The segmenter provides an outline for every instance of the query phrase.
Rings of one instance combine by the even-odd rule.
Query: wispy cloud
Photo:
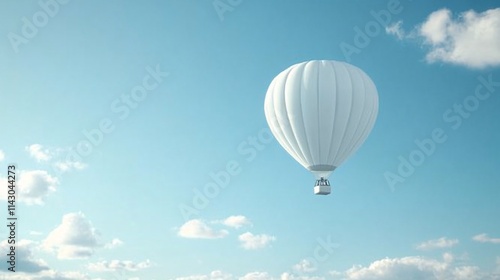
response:
[[[416,246],[416,249],[421,250],[428,250],[445,248],[449,248],[454,246],[458,244],[460,240],[456,239],[449,239],[445,237],[440,237],[442,238],[431,240],[429,240],[421,243]]]
[[[210,227],[204,222],[198,219],[194,219],[188,221],[179,228],[178,232],[178,236],[186,238],[209,239],[215,239],[224,237],[229,233],[225,230],[215,230]]]
[[[1,149],[0,151],[0,161],[3,161],[5,158],[5,154]]]
[[[251,223],[248,218],[242,215],[233,215],[235,216],[230,216],[221,222],[225,225],[229,227],[236,228],[236,229],[240,228],[244,226],[251,225]]]
[[[175,280],[230,280],[234,279],[231,274],[226,273],[220,270],[214,270],[208,275],[203,275],[201,274],[175,278]]]
[[[3,278],[0,274],[0,279],[5,280],[97,280],[100,278],[91,278],[86,274],[81,272],[75,271],[58,271],[50,269],[48,270],[44,270],[37,273],[11,273],[7,278]]]
[[[401,21],[398,21],[385,27],[385,29],[386,33],[392,35],[396,36],[399,40],[402,40],[405,36],[405,32],[403,28],[402,27],[403,21],[399,20]]]
[[[482,234],[475,235],[472,239],[475,241],[483,243],[487,243],[500,244],[500,238],[493,238],[489,237],[486,233],[480,233]]]
[[[323,280],[327,279],[327,278],[320,276],[299,275],[297,275],[287,272],[285,272],[281,274],[280,280]]]
[[[88,166],[79,160],[74,151],[70,148],[46,147],[40,144],[32,144],[24,148],[29,154],[33,158],[38,162],[45,162],[53,166],[56,170],[61,172],[65,172],[73,170],[80,170],[84,169]]]
[[[30,155],[32,157],[38,161],[38,162],[43,161],[47,161],[51,159],[52,157],[50,151],[42,146],[41,144],[33,144],[26,147],[25,148],[25,149]]]
[[[64,172],[72,170],[81,170],[86,168],[88,166],[82,162],[78,161],[70,160],[65,160],[63,161],[56,161],[54,164],[55,168],[56,168],[61,171]]]
[[[104,245],[105,248],[108,249],[112,249],[123,245],[123,241],[119,240],[121,239],[116,238],[114,239],[112,239],[112,241]]]
[[[94,271],[100,272],[113,271],[136,271],[144,269],[151,267],[151,263],[149,259],[141,262],[136,262],[125,260],[112,260],[110,261],[102,261],[94,263],[91,263],[87,266],[89,270]]]
[[[266,272],[254,271],[256,272],[251,272],[246,274],[239,278],[239,280],[267,280],[274,279],[269,275],[270,274]]]
[[[450,10],[444,8],[431,13],[424,22],[415,26],[413,30],[408,33],[403,30],[401,21],[395,23],[386,28],[386,33],[396,36],[398,39],[409,38],[416,38],[421,39],[423,45],[428,48],[426,59],[429,63],[442,62],[466,66],[472,68],[481,68],[500,65],[500,8],[492,9],[482,12],[478,12],[471,10],[461,13],[458,17],[454,18]]]
[[[273,236],[265,234],[259,234],[255,235],[249,232],[245,232],[238,237],[242,247],[247,250],[253,250],[263,248],[267,246],[272,242],[276,240],[277,239]]]
[[[317,268],[310,260],[304,259],[299,262],[292,267],[293,270],[302,273],[306,273],[313,272],[317,270]]]

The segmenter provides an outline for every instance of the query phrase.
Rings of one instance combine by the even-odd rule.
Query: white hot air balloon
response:
[[[374,126],[378,111],[378,96],[376,88],[372,80],[360,69],[350,64],[342,62],[329,60],[313,60],[293,65],[276,76],[271,83],[268,89],[265,100],[265,113],[268,124],[274,136],[284,149],[297,161],[308,170],[314,174],[317,180],[314,189],[314,194],[330,194],[331,188],[328,179],[332,172],[360,147]]]

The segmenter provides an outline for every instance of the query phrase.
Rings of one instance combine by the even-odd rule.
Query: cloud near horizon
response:
[[[483,243],[487,243],[500,244],[500,238],[493,238],[489,237],[486,233],[482,233],[482,234],[475,235],[472,239],[475,241]]]
[[[30,240],[22,239],[17,241],[15,246],[16,264],[16,272],[37,273],[45,270],[49,270],[47,263],[41,259],[36,259],[34,256],[33,251],[36,246],[35,242]],[[12,272],[7,271],[8,266],[6,264],[8,259],[6,254],[9,252],[11,244],[8,243],[7,240],[3,240],[0,244],[0,251],[5,253],[0,256],[0,261],[4,264],[0,270],[10,273]]]
[[[102,272],[111,271],[136,271],[144,269],[151,267],[151,263],[149,259],[141,262],[136,262],[125,260],[112,260],[110,261],[102,261],[88,264],[87,268],[92,271]]]
[[[299,263],[296,264],[291,268],[295,271],[301,273],[308,273],[313,272],[317,270],[317,268],[310,260],[306,259],[302,259]]]
[[[449,239],[445,237],[440,237],[442,238],[431,240],[429,240],[421,243],[416,246],[416,249],[421,250],[430,250],[435,249],[450,248],[458,244],[460,240],[456,239]]]
[[[295,274],[288,272],[283,272],[278,276],[274,276],[267,272],[263,271],[256,271],[247,273],[239,277],[234,277],[232,274],[218,270],[213,271],[207,275],[197,275],[175,278],[177,280],[213,280],[217,279],[232,280],[320,280],[328,279],[343,280],[395,280],[408,279],[431,280],[487,280],[500,279],[500,273],[497,271],[484,271],[476,266],[466,265],[455,263],[455,257],[449,253],[444,253],[441,260],[419,256],[410,256],[398,258],[386,258],[374,261],[366,266],[356,265],[342,272],[336,271],[330,271],[327,275]],[[500,269],[500,259],[498,259],[499,267]]]

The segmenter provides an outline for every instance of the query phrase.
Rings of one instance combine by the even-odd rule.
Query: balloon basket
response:
[[[331,187],[329,182],[327,179],[321,178],[321,179],[316,181],[316,183],[314,187],[314,194],[317,195],[327,195],[331,193]]]

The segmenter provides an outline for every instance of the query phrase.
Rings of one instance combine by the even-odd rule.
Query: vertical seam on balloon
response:
[[[276,106],[274,100],[275,96],[276,92],[275,94],[276,81],[272,81],[272,87],[270,91],[270,95],[269,98],[272,105],[272,110],[270,113],[274,119],[276,123],[276,125],[270,125],[272,133],[274,129],[277,132],[275,136],[284,149],[295,159],[298,157],[293,147],[287,138],[284,132],[281,127],[281,124],[277,116],[276,111],[277,111]]]
[[[298,145],[301,150],[307,163],[311,162],[312,157],[310,144],[308,138],[304,120],[304,113],[302,101],[302,97],[303,91],[302,92],[303,78],[304,72],[306,67],[309,62],[305,62],[302,67],[298,69],[300,69],[300,76],[299,74],[300,79],[299,88],[298,86],[299,92],[300,107],[301,117],[301,122],[303,130],[305,133],[305,145],[304,149],[302,149],[302,145]],[[297,135],[293,129],[291,130],[294,131],[295,138],[297,139]],[[303,151],[306,149],[307,147],[307,151]],[[309,157],[305,156],[309,154]]]
[[[363,131],[362,135],[368,134],[366,133],[369,132],[373,126],[375,122],[375,118],[373,121],[372,118],[376,110],[375,109],[375,104],[374,106],[373,104],[372,109],[370,112],[369,118],[363,129]],[[363,137],[361,137],[359,138],[356,144],[356,146],[360,146],[367,138],[368,135],[366,135],[364,140]]]
[[[317,65],[316,77],[317,93],[316,91],[317,99],[317,121],[318,135],[317,140],[318,138],[318,148],[317,153],[318,153],[317,157],[319,162],[317,163],[315,161],[315,164],[319,164],[323,163],[321,161],[321,151],[322,153],[321,144],[321,139],[322,139],[321,135],[320,114],[320,68],[322,61],[320,61]]]
[[[334,74],[334,76],[333,74],[335,80],[333,81],[334,85],[334,95],[333,93],[334,99],[334,107],[333,118],[333,122],[332,126],[334,126],[335,125],[337,109],[338,104],[337,100],[338,88],[338,81],[337,72],[333,64],[337,62],[331,62],[330,60],[329,64]],[[333,160],[330,160],[332,151],[333,139],[335,132],[335,128],[332,128],[332,130],[329,140],[330,138],[330,144],[328,153],[327,162],[332,162],[333,164]]]
[[[356,146],[359,141],[358,141],[364,133],[364,129],[362,130],[362,134],[356,140],[356,134],[361,126],[359,122],[356,124],[356,128],[349,142],[354,142],[354,145],[350,145],[350,148],[348,145],[348,150],[344,150],[344,152],[337,158],[341,159],[341,163],[342,162],[348,157],[349,157],[353,150]],[[363,117],[365,110],[367,93],[366,91],[365,80],[363,76],[360,72],[360,71],[356,69],[356,74],[357,76],[358,74],[362,81],[361,85],[363,88],[362,92],[364,93],[362,111],[360,119],[360,122],[363,118]]]
[[[373,115],[377,110],[378,102],[373,102],[372,109],[369,114],[369,116],[368,120],[364,126],[363,131],[361,135],[356,142],[356,144],[353,148],[357,146],[359,147],[367,138],[368,135],[364,136],[364,140],[362,136],[366,134],[370,131],[374,124],[376,119],[376,117],[375,115],[375,119],[373,119]],[[366,83],[366,77],[363,76],[364,83]],[[371,97],[373,98],[377,98],[379,97],[373,96]]]
[[[363,132],[363,134],[367,133],[367,132],[369,133],[374,126],[375,122],[376,122],[376,118],[378,114],[378,94],[375,95],[371,97],[374,99],[376,99],[376,102],[373,102],[372,110],[370,113],[370,118],[369,118],[371,121],[367,123]],[[373,85],[375,88],[375,92],[377,93],[375,85]]]
[[[285,110],[285,114],[286,119],[294,137],[295,137],[295,144],[297,145],[293,145],[291,139],[289,139],[285,133],[283,133],[285,138],[290,144],[291,147],[297,156],[298,157],[305,163],[306,163],[306,161],[302,151],[296,140],[296,135],[292,126],[289,118],[288,113],[286,102],[286,85],[288,81],[288,77],[293,68],[290,68],[290,71],[287,72],[285,78],[284,77],[285,83],[283,89],[283,102]],[[297,146],[299,151],[294,147]]]
[[[346,67],[342,62],[342,65],[346,71],[349,77],[349,80],[351,84],[351,94],[349,94],[351,101],[350,110],[349,110],[347,119],[344,131],[343,132],[340,143],[340,146],[335,155],[333,162],[335,163],[337,160],[339,153],[345,145],[344,140],[345,142],[345,137],[347,129],[348,131],[353,105],[353,96],[352,98],[353,92],[353,87],[354,89],[353,83],[348,67]],[[337,165],[340,165],[340,163],[337,163]]]
[[[276,83],[273,83],[273,88],[271,92],[272,98],[272,113],[277,124],[276,129],[279,129],[279,132],[281,132],[280,138],[276,137],[278,141],[288,153],[288,149],[290,149],[293,153],[294,154],[290,154],[294,159],[298,156],[295,151],[292,144],[290,142],[286,136],[286,135],[283,129],[281,128],[282,124],[279,118],[278,117],[276,112],[279,111],[276,104],[275,99],[277,95],[275,90],[274,88],[276,87]],[[279,142],[283,140],[284,143]],[[286,144],[287,148],[286,146],[282,144]]]

